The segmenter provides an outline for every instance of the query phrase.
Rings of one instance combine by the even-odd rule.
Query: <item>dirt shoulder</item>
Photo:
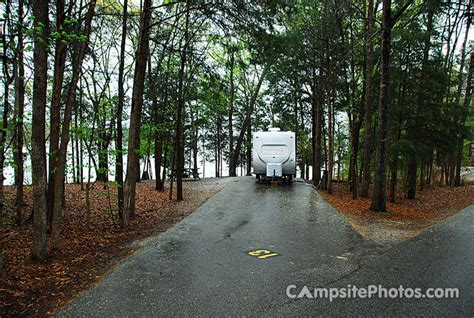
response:
[[[416,192],[418,197],[414,200],[405,199],[400,191],[395,203],[387,203],[388,213],[375,213],[369,210],[371,199],[360,198],[353,200],[347,184],[334,184],[334,190],[331,196],[326,191],[318,190],[321,196],[344,216],[363,237],[370,240],[385,241],[393,241],[409,239],[430,226],[455,214],[470,205],[474,204],[474,186],[470,186],[455,188],[431,188]]]
[[[20,227],[14,226],[12,211],[0,222],[0,243],[4,250],[5,267],[3,276],[0,276],[0,316],[37,315],[44,316],[53,314],[56,310],[73,299],[78,293],[95,285],[107,272],[141,247],[141,240],[154,235],[165,230],[191,213],[213,195],[223,188],[230,178],[214,179],[210,178],[199,181],[184,182],[184,202],[169,201],[167,191],[163,193],[156,192],[152,181],[138,183],[136,215],[127,229],[119,229],[112,212],[116,204],[116,189],[105,190],[101,184],[96,184],[90,195],[91,207],[90,221],[87,225],[87,214],[85,206],[85,192],[80,185],[72,184],[66,185],[66,205],[63,210],[64,216],[64,228],[61,235],[61,249],[52,253],[50,259],[43,263],[32,263],[30,256],[32,241],[32,223],[27,221]],[[32,203],[32,188],[25,187],[26,204],[23,214],[26,218],[31,215]],[[13,205],[14,187],[5,187],[7,211]]]

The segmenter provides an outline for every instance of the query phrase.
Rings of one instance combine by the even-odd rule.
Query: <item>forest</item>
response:
[[[147,179],[153,180],[156,192],[168,191],[170,200],[184,201],[182,170],[187,167],[200,171],[203,177],[251,175],[252,133],[272,126],[296,133],[298,175],[331,194],[335,182],[348,182],[353,198],[371,197],[371,211],[385,213],[387,201],[396,201],[396,191],[402,191],[407,199],[416,199],[418,191],[428,187],[456,187],[462,185],[461,168],[472,160],[473,134],[472,100],[474,59],[471,25],[474,15],[474,9],[470,0],[363,0],[307,1],[303,0],[243,1],[154,0],[2,0],[0,4],[1,18],[1,90],[0,219],[14,227],[29,223],[33,225],[31,255],[37,261],[46,260],[51,252],[61,248],[64,220],[62,210],[67,203],[65,185],[77,183],[85,194],[84,206],[90,209],[89,192],[97,185],[109,190],[112,216],[122,228],[128,228],[135,215],[137,183]],[[25,213],[25,188],[32,188],[32,213]],[[7,201],[4,191],[14,185],[14,201]]]

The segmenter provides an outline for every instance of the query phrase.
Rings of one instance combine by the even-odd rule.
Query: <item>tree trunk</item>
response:
[[[324,40],[325,44],[325,48],[326,76],[326,93],[328,109],[328,129],[327,133],[328,143],[328,150],[327,157],[328,163],[327,168],[328,172],[327,183],[326,189],[329,194],[332,194],[333,164],[334,166],[334,112],[333,107],[334,95],[331,75],[331,68],[330,45],[329,32],[325,24],[324,30],[325,38]],[[326,1],[324,4],[324,13],[327,18],[329,15],[328,4]]]
[[[395,202],[396,192],[396,188],[398,180],[398,153],[395,153],[393,161],[391,166],[391,170],[390,195],[390,202],[393,203]],[[397,143],[399,141],[401,137],[402,127],[402,115],[401,111],[398,115],[398,121],[396,131],[396,139]],[[400,96],[404,96],[405,88],[406,81],[404,79],[401,89],[403,93],[400,93]],[[400,104],[402,103],[400,100]],[[406,75],[405,78],[406,80]]]
[[[245,118],[242,124],[241,130],[238,137],[235,147],[235,151],[233,155],[234,162],[238,162],[238,158],[240,153],[241,148],[247,128],[250,124],[252,114],[254,110],[257,100],[259,92],[266,74],[267,69],[265,68],[262,72],[259,79],[256,87],[249,104],[248,107]]]
[[[148,125],[148,133],[147,140],[149,141],[148,144],[144,161],[144,169],[142,175],[141,180],[149,180],[153,178],[152,172],[151,169],[151,159],[150,161],[151,153],[151,142],[153,134],[153,127],[150,125]],[[156,108],[156,105],[151,107]],[[151,63],[150,65],[150,70],[151,68]]]
[[[373,44],[373,37],[375,21],[374,10],[374,0],[369,0],[368,3],[367,9],[366,50],[366,60],[365,83],[365,98],[364,102],[365,106],[364,125],[364,132],[365,130],[364,140],[362,168],[362,173],[361,196],[367,198],[369,195],[369,186],[371,181],[370,172],[370,167],[372,148],[372,139],[373,141],[372,132],[373,102],[373,71],[374,67]]]
[[[228,117],[229,141],[229,177],[236,177],[236,163],[235,159],[236,159],[233,146],[234,142],[233,135],[233,122],[234,100],[234,90],[235,92],[234,85],[234,49],[235,48],[231,47],[230,70],[230,97]]]
[[[407,181],[407,193],[406,195],[407,199],[415,199],[416,195],[416,189],[417,171],[417,167],[416,156],[411,155],[409,159],[408,160]]]
[[[391,0],[382,0],[383,10],[382,17],[382,34],[381,57],[381,76],[380,85],[379,108],[379,126],[377,146],[377,159],[375,180],[372,201],[370,209],[376,212],[386,212],[386,158],[388,151],[388,120],[390,96],[390,63],[391,29],[396,21],[411,4],[412,0],[407,1],[392,17],[391,8]]]
[[[435,183],[436,170],[436,166],[437,167],[435,163],[435,159],[434,159],[436,155],[435,152],[434,152],[432,157],[430,161],[429,173],[429,177],[428,181],[431,188]]]
[[[390,192],[390,196],[389,201],[392,203],[396,202],[395,201],[396,192],[397,180],[398,170],[398,166],[397,159],[393,164],[391,168],[391,173]]]
[[[222,120],[222,116],[220,112],[217,113],[216,124],[216,144],[215,161],[216,159],[215,166],[215,174],[216,178],[217,178],[221,177],[220,172],[220,163],[221,143],[221,132],[222,126],[221,124]]]
[[[155,140],[154,147],[155,169],[155,173],[156,177],[155,184],[155,190],[161,192],[163,191],[164,187],[161,178],[162,155],[163,149],[163,137],[159,125],[161,121],[160,115],[155,113]],[[156,109],[155,112],[160,112],[160,110]],[[154,106],[157,107],[157,105]]]
[[[126,36],[127,30],[128,8],[128,0],[124,0],[123,8],[121,41],[119,66],[118,85],[118,100],[116,118],[117,116],[115,147],[116,152],[115,155],[115,180],[117,184],[118,208],[118,213],[120,220],[122,226],[123,224],[124,198],[123,162],[123,130],[122,125],[125,94],[124,87],[124,68],[125,58]]]
[[[470,56],[469,68],[467,82],[466,84],[465,97],[463,105],[466,109],[471,105],[471,101],[473,90],[473,82],[474,62],[474,51],[471,51]]]
[[[83,146],[84,146],[83,139],[79,137],[79,145],[76,147],[80,150],[77,154],[78,157],[77,160],[79,162],[78,166],[80,169],[78,172],[79,182],[81,185],[81,190],[84,190],[84,183],[83,166],[84,168],[83,159],[83,155],[84,151]],[[77,121],[81,122],[82,124],[83,118],[82,114],[83,96],[83,89],[82,78],[80,81],[80,90],[79,103],[77,106],[76,119],[75,117],[76,122],[75,124],[77,128]]]
[[[450,175],[450,166],[448,161],[445,161],[444,166],[444,185],[447,187],[450,183],[449,177]]]
[[[420,180],[419,187],[419,188],[421,192],[424,188],[425,169],[425,164],[423,160],[421,161],[420,170]]]
[[[19,26],[17,30],[18,34],[17,53],[18,66],[17,67],[15,82],[15,127],[14,152],[15,174],[16,195],[15,196],[16,224],[20,225],[22,221],[22,210],[24,203],[23,194],[24,196],[24,160],[23,156],[24,134],[23,124],[24,118],[25,90],[25,83],[24,79],[25,75],[24,68],[24,57],[23,50],[24,46],[23,41],[23,11],[24,0],[18,0],[18,10]]]
[[[55,190],[55,178],[58,168],[59,140],[60,136],[61,115],[62,95],[64,77],[66,62],[67,44],[64,45],[62,37],[57,37],[55,44],[54,75],[53,80],[52,96],[50,118],[49,151],[49,167],[48,171],[49,175],[48,182],[48,218],[48,231],[51,232],[52,228],[54,204]],[[56,0],[56,32],[62,32],[65,20],[65,0]]]
[[[428,13],[426,31],[427,35],[424,42],[420,85],[418,95],[417,109],[415,109],[415,113],[423,113],[427,105],[426,87],[428,78],[428,73],[429,53],[431,45],[431,34],[433,30],[433,23],[434,9],[433,4],[428,4]],[[407,199],[414,199],[416,195],[416,186],[417,160],[418,154],[417,150],[418,144],[418,135],[416,130],[412,127],[410,134],[415,145],[410,153],[407,183]],[[414,125],[418,127],[418,120],[414,119]]]
[[[191,120],[192,138],[192,143],[193,163],[193,168],[197,173],[198,165],[198,133],[197,126],[195,122],[195,116],[193,111],[191,108],[190,113]]]
[[[4,98],[3,110],[2,123],[0,133],[1,134],[0,139],[0,219],[3,215],[4,211],[4,188],[3,184],[5,179],[4,175],[4,171],[6,151],[6,140],[8,128],[8,115],[10,110],[9,99],[10,86],[14,80],[14,76],[10,76],[10,65],[8,55],[8,49],[9,45],[7,40],[7,36],[6,32],[2,32],[2,61],[4,81],[4,93],[3,100]],[[4,25],[8,25],[10,21],[11,12],[10,11],[10,1],[7,0],[6,4],[5,13],[6,20]]]
[[[462,44],[461,51],[461,57],[459,73],[458,78],[457,88],[457,92],[455,96],[455,104],[459,104],[460,102],[460,98],[462,94],[463,83],[465,62],[466,58],[466,46],[468,42],[469,38],[470,22],[471,21],[468,17],[465,32],[465,36]],[[467,8],[466,12],[469,12],[469,8]],[[470,70],[469,68],[468,73]]]
[[[322,151],[322,129],[323,121],[322,122],[323,113],[322,105],[318,101],[315,113],[315,118],[316,124],[314,152],[313,163],[313,169],[316,173],[313,178],[315,185],[319,184],[321,180],[321,173]]]
[[[459,74],[458,78],[458,82],[457,93],[455,97],[455,104],[459,104],[461,94],[463,85],[463,75],[466,56],[466,46],[468,39],[468,37],[471,21],[470,17],[467,18],[467,24],[465,32],[465,36],[463,42],[461,50],[461,58]],[[455,188],[461,186],[461,170],[463,150],[463,139],[464,138],[460,137],[456,161],[456,169],[454,183]],[[469,73],[468,78],[473,76],[470,74],[471,70],[471,66],[468,71]],[[469,5],[465,12],[470,12],[471,9]]]
[[[356,199],[358,195],[357,172],[356,173],[357,167],[357,154],[359,150],[359,138],[360,132],[361,120],[356,120],[355,115],[354,117],[351,132],[351,154],[349,171],[350,177],[349,179],[351,184],[352,190],[352,199]],[[341,157],[340,155],[338,161],[341,161]],[[338,168],[340,165],[338,163]]]
[[[185,24],[184,45],[181,54],[181,59],[178,77],[178,92],[176,126],[175,145],[176,143],[176,182],[177,186],[176,190],[177,194],[176,195],[177,201],[183,201],[182,171],[184,167],[184,156],[183,123],[183,110],[185,105],[184,79],[185,69],[187,61],[189,36],[188,32],[189,30],[189,1],[186,0],[186,13]]]
[[[474,51],[471,51],[469,64],[468,75],[467,79],[466,84],[465,96],[463,106],[464,109],[468,109],[471,102],[473,87],[472,74],[474,71]],[[458,154],[456,160],[456,170],[454,182],[454,186],[461,186],[461,169],[462,161],[464,146],[464,142],[462,138],[460,138],[458,149]],[[463,121],[464,123],[464,118]]]
[[[155,162],[155,169],[156,179],[155,190],[160,192],[164,192],[164,180],[161,179],[160,173],[162,164],[163,144],[164,135],[163,130],[161,126],[163,119],[163,115],[168,107],[168,85],[169,77],[170,76],[166,75],[164,97],[163,104],[161,109],[159,109],[157,103],[156,104],[154,122],[155,120],[155,127],[156,131],[155,136],[155,146],[154,150]],[[168,68],[169,66],[169,60],[168,58]]]
[[[246,168],[247,166],[246,172],[246,176],[250,176],[252,175],[251,171],[252,157],[252,142],[251,125],[248,125],[247,130],[247,140],[246,147],[247,145],[246,154]]]
[[[383,18],[382,33],[381,56],[381,77],[380,88],[379,111],[379,126],[377,148],[377,160],[374,190],[370,210],[377,212],[386,212],[386,165],[388,129],[388,116],[390,96],[389,97],[390,74],[390,58],[391,26],[392,22],[391,13],[391,0],[383,0]]]
[[[296,82],[293,83],[294,89],[294,104],[293,108],[294,112],[293,116],[294,122],[295,142],[295,153],[296,151],[295,158],[295,175],[296,173],[296,167],[298,160],[299,153],[298,146],[298,137],[299,133],[298,118],[298,94],[296,88]],[[258,118],[257,116],[256,127],[258,127]],[[314,172],[314,167],[313,170]]]
[[[202,174],[203,178],[205,178],[206,156],[206,148],[205,141],[206,137],[205,135],[205,131],[203,130],[201,134],[202,134],[203,138],[202,139],[202,166],[203,170]]]
[[[138,183],[141,181],[141,177],[140,173],[141,169],[140,162],[140,155],[137,154],[135,158],[135,168],[137,172],[136,177],[136,183]],[[129,218],[133,218],[135,214],[135,210],[134,210],[130,212]],[[138,139],[136,143],[137,145],[140,145],[141,141],[140,140],[140,134],[138,134]],[[139,146],[138,147],[137,149],[139,149]]]
[[[71,162],[72,177],[73,183],[76,183],[76,168],[75,155],[76,151],[75,146],[75,140],[74,135],[71,135],[71,158],[72,164]],[[75,103],[74,109],[78,108],[77,107],[76,104],[78,103]]]
[[[142,13],[140,19],[139,41],[135,59],[136,63],[135,67],[132,97],[132,102],[130,120],[129,134],[128,138],[127,169],[124,191],[124,209],[121,226],[126,228],[129,222],[129,218],[135,214],[135,200],[137,179],[139,176],[139,166],[137,167],[136,162],[138,158],[138,151],[140,147],[139,140],[141,117],[143,101],[144,85],[146,73],[147,59],[149,48],[149,27],[151,16],[151,12],[152,0],[144,0]]]
[[[75,154],[76,170],[76,183],[82,183],[82,178],[81,174],[82,168],[80,158],[82,156],[80,147],[80,143],[83,144],[80,140],[81,137],[77,134],[74,140],[76,152]],[[79,100],[75,105],[74,124],[75,130],[77,133],[79,127],[78,120],[78,114],[80,107],[81,102],[82,104],[82,83],[80,83],[80,96]]]
[[[444,183],[444,171],[445,167],[444,162],[441,166],[440,176],[439,183],[439,187],[443,187]]]
[[[33,197],[33,237],[32,258],[39,260],[44,260],[47,255],[47,204],[46,200],[47,190],[46,172],[45,129],[45,114],[47,98],[47,60],[48,56],[46,43],[48,43],[49,32],[48,1],[35,1],[32,3],[34,19],[34,26],[38,33],[34,38],[34,71],[32,120],[35,124],[32,127],[32,153],[31,157],[32,171]]]
[[[328,156],[327,143],[327,139],[326,137],[322,137],[322,141],[323,145],[322,146],[322,150],[324,150],[324,154],[323,158],[325,170],[324,169],[323,174],[326,174],[324,182],[324,189],[328,188],[327,187],[327,181],[328,161]],[[322,118],[322,132],[322,136],[327,136],[328,131],[326,125],[326,121],[325,123],[324,118]]]
[[[314,65],[312,73],[313,79],[312,106],[311,112],[312,114],[312,148],[313,156],[312,160],[313,164],[313,168],[312,175],[313,183],[316,187],[320,183],[321,177],[321,141],[322,135],[321,131],[322,127],[322,106],[318,99],[316,95],[317,87],[317,80],[315,67]]]
[[[106,145],[105,138],[106,140],[105,131],[105,126],[103,126],[99,128],[98,137],[99,141],[97,142],[98,158],[98,168],[96,171],[96,181],[104,183],[108,181],[108,151]]]
[[[453,187],[454,185],[455,172],[456,162],[456,158],[457,156],[456,151],[452,153],[449,160],[449,167],[450,165],[449,172],[449,186]]]
[[[79,42],[79,47],[78,54],[73,64],[73,72],[67,95],[62,128],[61,131],[61,137],[57,160],[58,165],[55,173],[54,186],[54,192],[52,230],[52,249],[59,249],[61,226],[62,228],[62,218],[61,214],[64,191],[64,184],[67,155],[68,142],[69,142],[70,123],[73,109],[75,103],[77,86],[82,69],[82,65],[88,45],[88,40]],[[92,18],[94,16],[96,1],[90,1],[82,34],[89,39],[91,31]]]
[[[460,25],[463,20],[464,12],[468,13],[467,14],[467,20],[471,20],[470,13],[470,3],[473,1],[466,1],[467,7],[463,6],[462,1],[459,0],[458,3],[457,8],[454,14],[454,19],[453,24],[449,23],[448,27],[449,31],[448,30],[447,40],[445,62],[445,70],[447,74],[448,78],[452,78],[453,65],[455,61],[456,54],[455,53],[457,49],[458,45],[457,45],[461,32],[458,32]],[[446,100],[451,101],[452,90],[450,89],[451,85],[446,85]],[[448,6],[448,14],[451,14],[450,10],[452,6]],[[454,40],[451,45],[451,39],[454,34]],[[436,1],[429,1],[435,4],[438,2]]]
[[[331,85],[328,90],[328,169],[327,190],[328,194],[332,194],[332,186],[334,159],[334,125],[333,94],[333,90]]]
[[[168,147],[165,147],[164,154],[163,165],[163,169],[161,178],[161,182],[163,186],[161,192],[164,192],[165,191],[164,184],[166,180],[166,176],[168,155]]]

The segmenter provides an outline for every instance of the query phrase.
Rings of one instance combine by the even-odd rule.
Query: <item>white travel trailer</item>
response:
[[[296,157],[295,132],[283,132],[278,128],[269,128],[268,131],[262,132],[255,132],[253,135],[253,156],[252,161],[253,171],[256,176],[258,181],[266,179],[275,180],[284,179],[282,180],[291,181],[296,174]]]

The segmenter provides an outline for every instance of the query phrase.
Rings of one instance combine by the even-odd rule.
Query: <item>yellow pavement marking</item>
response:
[[[246,252],[248,255],[256,257],[260,259],[266,259],[271,257],[280,256],[280,254],[271,251],[266,249],[256,249],[258,250],[254,250]]]

